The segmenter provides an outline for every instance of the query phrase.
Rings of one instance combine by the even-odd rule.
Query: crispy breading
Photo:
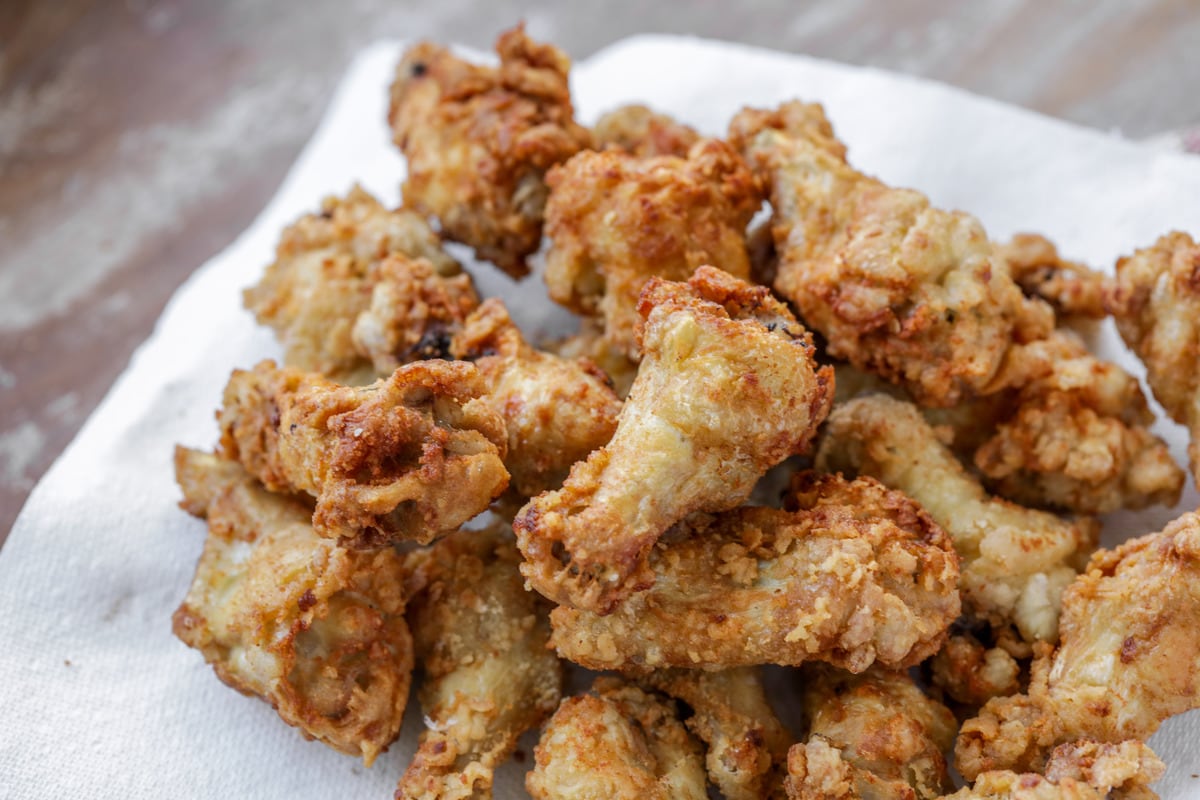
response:
[[[481,398],[505,420],[508,444],[505,462],[516,491],[527,498],[560,487],[573,465],[607,443],[614,433],[621,404],[598,367],[586,359],[565,359],[530,347],[499,298],[486,300],[470,317],[449,347],[455,358],[473,360],[489,389]]]
[[[543,722],[559,705],[563,672],[557,657],[547,647],[549,628],[538,597],[525,589],[518,568],[520,557],[509,529],[501,525],[485,530],[459,530],[427,548],[408,554],[412,597],[409,611],[418,662],[425,673],[418,695],[427,725],[416,753],[397,787],[396,800],[486,800],[491,797],[494,769],[512,755],[522,734]]]
[[[1091,517],[1068,521],[1046,512],[1029,509],[989,496],[942,443],[914,405],[883,395],[871,395],[846,402],[830,415],[816,460],[818,470],[869,475],[913,498],[948,532],[962,560],[961,588],[965,613],[1000,630],[1012,625],[1026,642],[1053,641],[1057,635],[1060,597],[1095,544],[1099,526]]]
[[[974,712],[992,698],[1013,695],[1020,691],[1020,666],[1010,653],[1000,646],[987,647],[970,633],[951,634],[941,649],[929,662],[930,677],[933,684],[944,692],[955,703]]]
[[[438,220],[444,237],[472,246],[479,258],[490,260],[514,278],[528,274],[527,257],[539,248],[547,193],[545,173],[591,143],[589,132],[574,121],[568,82],[569,58],[556,47],[531,40],[520,24],[497,38],[498,66],[472,64],[457,57],[448,49],[425,41],[412,47],[403,55],[390,91],[388,118],[395,142],[407,159],[407,176],[402,188],[405,205]]]
[[[550,196],[546,208],[546,233],[551,245],[546,256],[545,280],[552,299],[580,313],[602,318],[606,340],[616,349],[635,359],[640,355],[635,330],[639,322],[638,297],[647,280],[653,276],[675,281],[686,281],[701,265],[714,265],[742,280],[750,277],[745,229],[762,202],[758,183],[739,155],[724,142],[705,138],[694,145],[684,158],[668,155],[642,158],[617,151],[582,152],[549,173]]]
[[[1049,303],[1058,315],[1065,317],[1100,319],[1106,316],[1105,297],[1111,289],[1111,277],[1078,262],[1063,259],[1054,244],[1041,234],[1017,233],[1007,243],[997,244],[997,254],[1008,263],[1011,275],[1027,296],[1037,297]]]
[[[949,709],[923,693],[906,673],[873,667],[858,675],[822,665],[809,665],[802,671],[803,703],[808,740],[793,745],[788,756],[789,776],[785,783],[792,800],[816,800],[828,796],[822,788],[828,775],[841,773],[849,777],[850,796],[886,800],[933,800],[952,788],[944,754],[953,744],[957,721]],[[826,747],[835,748],[839,755],[832,758]]]
[[[391,549],[369,553],[344,550],[313,533],[310,508],[296,499],[268,492],[234,461],[180,447],[175,452],[176,478],[184,493],[183,508],[208,521],[209,534],[188,595],[173,616],[173,631],[184,643],[200,651],[222,681],[248,695],[257,696],[271,704],[286,723],[340,751],[361,757],[367,766],[397,737],[407,700],[413,664],[412,640],[405,619],[404,564]]]
[[[913,502],[871,480],[845,481],[839,477],[807,473],[793,484],[792,511],[748,506],[716,516],[696,515],[678,526],[651,551],[650,564],[656,579],[652,588],[628,598],[608,616],[561,606],[551,613],[552,641],[561,655],[588,668],[642,671],[664,667],[725,668],[766,663],[793,665],[819,659],[860,673],[876,660],[890,667],[910,667],[936,652],[960,611],[957,558],[945,533]]]
[[[701,267],[686,285],[652,278],[643,291],[639,305],[643,361],[611,442],[574,466],[562,489],[537,496],[524,509],[513,524],[526,562],[521,569],[532,587],[556,602],[607,613],[624,597],[653,583],[655,572],[646,564],[649,551],[662,532],[694,511],[722,511],[741,504],[767,469],[806,448],[828,410],[833,391],[831,371],[815,368],[809,334],[764,287],[753,287],[711,267]]]
[[[774,112],[745,109],[731,121],[730,138],[767,184],[774,213],[773,232],[779,259],[774,287],[797,307],[804,321],[827,338],[830,354],[906,387],[923,406],[946,406],[1000,389],[1022,372],[1006,362],[1021,359],[1020,345],[1044,336],[1054,325],[1052,309],[1043,302],[1026,300],[976,219],[964,213],[936,210],[920,192],[892,188],[850,167],[821,106],[789,102]]]
[[[1062,594],[1061,642],[1052,656],[1044,646],[1034,664],[1028,694],[990,700],[977,717],[963,724],[956,746],[956,767],[969,779],[982,772],[1001,769],[1040,772],[1053,746],[1086,738],[1109,743],[1148,738],[1167,717],[1200,706],[1200,523],[1200,516],[1188,512],[1157,533],[1134,539],[1113,550],[1097,551],[1084,573]]]
[[[580,319],[580,325],[578,333],[550,343],[546,346],[549,351],[563,358],[574,359],[586,359],[598,366],[605,375],[617,397],[623,400],[627,398],[638,370],[638,363],[629,358],[624,352],[614,347],[605,339],[603,325],[599,319],[585,317]]]
[[[1200,360],[1200,244],[1186,233],[1174,232],[1160,237],[1154,245],[1119,260],[1116,265],[1117,287],[1109,303],[1121,335],[1146,366],[1148,382],[1156,398],[1173,420],[1187,427],[1191,437],[1188,453],[1193,475],[1200,487],[1200,369],[1196,368]]]
[[[783,769],[791,739],[767,700],[760,669],[751,666],[711,672],[689,669],[655,670],[641,681],[683,702],[693,711],[685,721],[686,726],[707,745],[706,766],[709,779],[727,800],[757,800],[771,796],[779,790]]]
[[[225,390],[223,407],[219,414],[222,453],[240,463],[271,490],[309,493],[317,500],[312,522],[318,535],[337,538],[344,546],[375,547],[406,540],[426,543],[454,529],[482,511],[507,487],[509,475],[502,464],[506,449],[505,422],[479,397],[487,387],[481,374],[469,363],[430,360],[399,367],[391,377],[359,389],[335,384],[314,373],[276,367],[272,361],[263,361],[250,371],[235,370]]]
[[[244,291],[244,303],[261,324],[270,325],[285,348],[284,364],[338,378],[355,376],[374,363],[390,359],[391,366],[423,356],[412,347],[432,331],[458,323],[478,303],[471,280],[442,249],[439,241],[424,219],[410,210],[390,210],[357,185],[344,197],[326,197],[319,213],[305,215],[283,231],[274,260],[258,284]],[[391,336],[372,335],[372,331],[388,331]]]
[[[613,148],[640,157],[670,155],[685,158],[689,150],[701,137],[695,129],[664,114],[654,112],[644,105],[632,104],[617,108],[603,115],[592,128],[592,136],[595,149],[601,150]]]
[[[1158,795],[1147,786],[1163,776],[1165,768],[1160,759],[1142,742],[1128,741],[1112,744],[1084,740],[1060,746],[1053,751],[1047,763],[1044,775],[1006,771],[990,771],[979,775],[973,785],[948,796],[944,800],[1158,800]]]
[[[535,751],[535,767],[526,775],[526,788],[535,800],[706,800],[707,794],[701,747],[679,720],[674,702],[650,693],[611,677],[598,678],[589,693],[566,699],[546,725]]]

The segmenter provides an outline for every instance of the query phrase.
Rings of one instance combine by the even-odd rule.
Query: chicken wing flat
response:
[[[367,766],[397,737],[407,700],[413,664],[412,640],[405,619],[404,572],[402,560],[390,549],[369,553],[344,550],[314,534],[309,507],[295,499],[268,492],[234,461],[178,447],[175,456],[176,478],[184,493],[183,508],[208,521],[209,534],[188,595],[173,617],[175,636],[202,653],[222,681],[244,693],[267,700],[286,723],[342,752],[362,757]]]
[[[647,553],[662,533],[691,512],[733,509],[748,497],[757,479],[774,465],[807,447],[832,400],[832,373],[814,365],[810,335],[764,287],[753,287],[714,268],[702,267],[687,284],[650,279],[639,303],[643,360],[612,440],[573,468],[562,489],[535,497],[513,523],[526,562],[521,568],[531,586],[555,602],[610,613],[621,599],[652,584],[656,573],[647,564]]]
[[[1006,261],[1013,278],[1027,296],[1040,298],[1052,306],[1057,315],[1068,318],[1101,319],[1107,315],[1105,299],[1110,289],[1112,278],[1081,263],[1063,259],[1052,242],[1040,234],[1018,233],[1006,243],[997,246],[998,255]]]
[[[1024,642],[1053,641],[1057,635],[1061,592],[1072,580],[1095,544],[1099,527],[1091,517],[1068,521],[1049,513],[1026,508],[989,496],[940,440],[914,405],[882,395],[873,395],[846,402],[831,414],[815,461],[819,470],[869,475],[913,498],[945,529],[962,559],[961,589],[966,613],[1000,630],[1013,625]]]
[[[471,280],[443,250],[436,235],[422,217],[410,210],[389,210],[357,185],[344,198],[326,197],[319,213],[304,216],[284,230],[273,261],[258,284],[245,291],[244,302],[260,322],[273,328],[285,349],[285,365],[340,378],[356,375],[372,365],[388,372],[400,363],[422,357],[418,343],[460,322],[478,302]]]
[[[968,778],[993,769],[1040,772],[1053,746],[1086,738],[1109,743],[1148,738],[1167,717],[1200,706],[1200,534],[1200,516],[1188,512],[1159,532],[1135,539],[1111,551],[1097,551],[1086,571],[1062,595],[1061,643],[1051,657],[1046,651],[1034,662],[1028,694],[994,699],[973,719],[963,724],[956,746],[956,767]]]
[[[537,596],[525,590],[518,568],[519,558],[510,530],[500,526],[481,531],[461,530],[438,541],[430,548],[409,554],[410,583],[414,588],[409,611],[418,662],[424,667],[424,679],[418,694],[428,728],[421,736],[419,747],[397,790],[396,800],[486,800],[491,797],[494,769],[512,755],[521,734],[540,725],[556,708],[561,697],[562,669],[556,656],[546,647],[550,631]]]
[[[1188,452],[1193,476],[1200,476],[1200,371],[1195,367],[1200,361],[1200,245],[1186,233],[1174,232],[1162,236],[1154,245],[1119,260],[1116,267],[1117,283],[1111,309],[1121,335],[1146,366],[1148,382],[1155,396],[1172,419],[1188,428],[1192,439]]]
[[[748,223],[762,203],[758,183],[739,155],[724,142],[708,139],[696,143],[683,158],[673,155],[638,157],[617,151],[583,152],[551,171],[547,179],[551,190],[546,209],[546,233],[550,241],[545,276],[551,298],[577,312],[603,318],[605,337],[614,348],[635,359],[639,356],[637,336],[639,292],[651,276],[684,282],[702,265],[713,264],[738,278],[748,279],[750,270],[745,236]]]
[[[875,800],[933,800],[952,788],[944,753],[952,747],[957,724],[951,710],[924,694],[907,674],[874,667],[859,675],[815,664],[803,670],[803,702],[809,739],[793,746],[789,752],[787,788],[791,800],[824,800],[839,793],[828,791],[828,786],[849,783],[850,796]]]
[[[695,129],[666,115],[655,112],[643,105],[633,104],[620,107],[602,116],[592,129],[593,144],[597,151],[612,148],[640,157],[670,155],[682,158],[687,156],[689,150],[702,137]]]
[[[574,121],[568,82],[569,58],[556,47],[531,40],[520,26],[501,34],[496,43],[499,67],[467,63],[443,47],[423,41],[405,52],[391,88],[388,118],[395,142],[407,159],[407,177],[402,188],[405,205],[438,220],[443,236],[473,247],[478,257],[489,260],[515,278],[529,273],[525,258],[539,248],[547,190],[544,179],[547,170],[591,144],[588,131]]]
[[[612,677],[598,678],[589,693],[566,699],[546,725],[535,751],[535,768],[526,775],[526,788],[534,800],[707,800],[707,791],[701,748],[679,720],[674,703]]]
[[[527,498],[561,486],[572,465],[609,442],[615,430],[621,402],[607,383],[607,377],[587,359],[565,359],[530,347],[511,318],[502,301],[492,298],[483,303],[452,341],[450,349],[455,358],[473,360],[489,388],[482,398],[505,422],[508,436],[505,463],[516,491]]]
[[[318,535],[337,538],[344,546],[375,547],[406,540],[428,543],[483,511],[506,488],[509,476],[503,465],[507,439],[503,420],[479,398],[487,386],[474,366],[467,363],[430,360],[399,367],[391,377],[360,389],[335,384],[316,374],[276,366],[265,360],[250,371],[235,370],[226,388],[223,408],[219,413],[222,451],[274,491],[306,492],[318,499],[312,522]]]
[[[877,660],[889,667],[910,667],[937,651],[961,609],[957,590],[958,560],[945,533],[915,503],[869,479],[854,481],[808,473],[791,495],[795,511],[746,506],[712,518],[700,514],[677,526],[651,553],[650,566],[656,578],[652,588],[625,600],[608,616],[561,606],[551,613],[552,641],[561,655],[588,668],[640,671],[663,667],[718,669],[766,663],[792,665],[819,659],[859,673]]]
[[[955,703],[974,712],[992,698],[1013,695],[1020,691],[1020,666],[1008,651],[999,646],[987,647],[977,638],[969,633],[951,634],[941,649],[929,662],[931,682],[940,689]]]
[[[758,800],[772,796],[781,789],[782,771],[791,739],[767,700],[760,670],[752,666],[712,672],[683,669],[655,670],[642,680],[646,684],[685,703],[694,713],[684,721],[687,727],[707,745],[706,766],[709,779],[727,800]]]
[[[847,165],[844,146],[836,138],[821,106],[790,102],[773,112],[744,109],[731,122],[730,139],[765,181],[774,212],[773,232],[779,259],[774,287],[796,305],[804,321],[827,338],[830,354],[906,387],[922,406],[948,406],[1004,387],[1009,369],[1005,361],[1020,357],[1018,345],[1041,337],[1053,328],[1053,311],[1046,303],[1027,301],[976,219],[966,214],[935,209],[918,191],[891,188]]]
[[[1003,770],[986,772],[978,776],[973,785],[948,796],[944,800],[1158,800],[1158,795],[1147,786],[1163,776],[1165,765],[1145,744],[1133,740],[1112,744],[1083,741],[1061,745],[1053,751],[1047,763],[1044,775]]]

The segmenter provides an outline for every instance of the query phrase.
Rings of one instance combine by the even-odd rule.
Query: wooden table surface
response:
[[[884,0],[829,2],[530,2],[351,0],[336,3],[216,0],[5,0],[0,5],[0,543],[35,481],[61,452],[149,332],[169,296],[190,272],[229,243],[267,202],[314,127],[341,74],[358,48],[380,37],[431,38],[487,48],[498,31],[524,17],[532,35],[551,39],[579,59],[622,37],[641,31],[692,33],[925,76],[1066,119],[1139,138],[1200,123],[1200,5],[1192,0],[1060,2],[1005,0],[966,3]]]

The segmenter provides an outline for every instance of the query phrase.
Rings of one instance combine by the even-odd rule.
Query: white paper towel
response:
[[[258,279],[282,227],[330,193],[342,193],[356,180],[389,202],[396,202],[404,162],[390,145],[383,120],[387,84],[401,45],[381,42],[356,59],[319,129],[275,197],[249,230],[192,276],[170,302],[154,332],[76,439],[33,492],[0,557],[0,797],[243,798],[390,797],[422,726],[413,701],[402,739],[370,769],[320,744],[305,742],[264,703],[245,698],[221,684],[199,656],[170,635],[170,614],[186,592],[204,537],[204,525],[179,511],[171,467],[173,443],[210,447],[217,437],[213,413],[230,370],[279,353],[276,342],[241,309],[240,290]],[[920,188],[939,205],[970,210],[998,237],[1029,229],[1051,235],[1066,255],[1103,266],[1173,227],[1200,234],[1200,159],[1148,149],[934,84],[874,71],[713,42],[650,36],[627,40],[578,65],[573,78],[577,107],[584,122],[623,102],[642,101],[716,134],[743,104],[772,105],[793,97],[823,101],[855,165],[894,184]],[[1173,719],[1151,742],[1170,767],[1158,788],[1166,799],[1200,798],[1200,712]],[[483,294],[501,294],[531,334],[567,325],[568,316],[545,303],[541,282],[530,280],[517,287],[488,266],[473,268]],[[1155,530],[1179,511],[1155,510],[1108,519],[1109,540]],[[1142,374],[1108,326],[1097,337],[1102,354]],[[505,768],[496,797],[518,797],[527,762]],[[1180,428],[1164,421],[1159,427],[1182,462],[1186,440]],[[1197,507],[1190,486],[1179,509]]]

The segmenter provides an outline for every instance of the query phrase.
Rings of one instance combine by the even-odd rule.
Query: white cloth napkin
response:
[[[242,696],[222,685],[202,659],[171,636],[170,615],[185,593],[204,539],[204,526],[178,509],[170,455],[175,442],[209,448],[217,438],[213,413],[230,370],[280,353],[274,341],[241,307],[240,289],[256,281],[283,227],[329,193],[342,193],[355,181],[394,203],[404,167],[384,128],[385,93],[401,44],[381,43],[364,51],[351,67],[319,129],[275,197],[249,230],[192,276],[170,302],[157,327],[80,434],[33,492],[0,556],[0,792],[5,798],[203,798],[390,797],[422,726],[414,697],[401,739],[371,769],[318,743],[305,742],[265,704]],[[621,42],[577,66],[573,83],[580,116],[586,122],[622,102],[643,101],[715,134],[743,104],[771,105],[793,97],[823,101],[855,165],[892,183],[922,189],[939,205],[970,210],[998,237],[1029,229],[1049,234],[1068,256],[1104,266],[1173,227],[1200,234],[1200,159],[1147,149],[942,86],[890,74],[738,46],[649,35]],[[1200,713],[1173,719],[1151,742],[1170,767],[1158,789],[1166,798],[1200,797]],[[483,294],[502,294],[531,335],[564,328],[569,317],[548,304],[538,278],[516,286],[488,266],[473,267]],[[1198,500],[1190,486],[1179,509],[1114,515],[1107,521],[1109,541],[1154,530]],[[1100,351],[1141,375],[1141,369],[1107,325],[1097,334]],[[520,797],[526,761],[503,770],[496,797]],[[1166,421],[1158,427],[1182,464],[1186,436]]]

